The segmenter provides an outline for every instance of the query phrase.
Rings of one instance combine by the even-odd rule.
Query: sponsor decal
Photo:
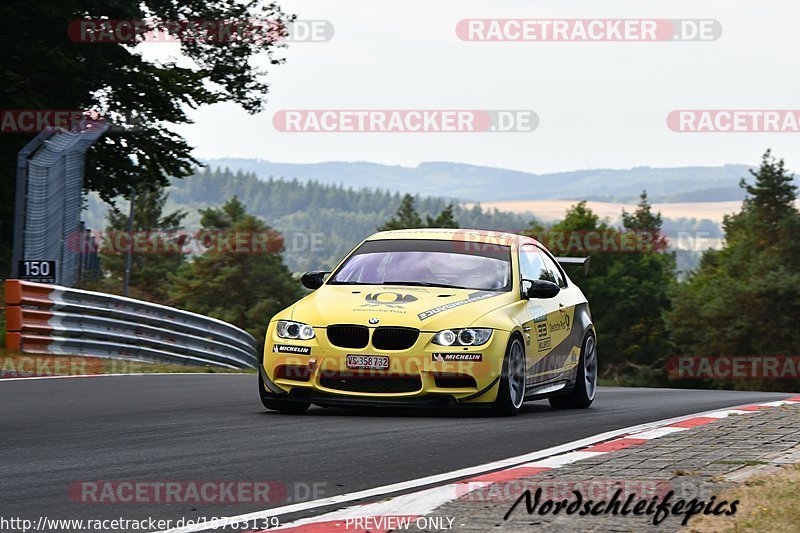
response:
[[[397,308],[407,304],[418,300],[418,298],[411,294],[403,294],[398,292],[388,291],[384,291],[380,292],[367,294],[365,298],[366,304],[361,305],[360,307],[369,307],[386,306],[392,308]]]
[[[546,313],[545,309],[541,306],[538,305],[531,308],[530,307],[530,311],[531,315],[536,323],[546,321]]]
[[[549,327],[552,332],[556,332],[570,329],[570,320],[569,315],[565,315],[561,320],[555,322],[549,323]]]
[[[538,324],[537,323],[536,329],[537,327],[537,338],[542,339],[549,338],[548,331],[548,325],[546,322],[542,322]]]
[[[552,342],[550,330],[546,321],[535,321],[537,341],[537,352],[548,352],[552,347]]]
[[[277,344],[273,346],[273,353],[289,353],[307,355],[311,355],[311,348],[307,346],[279,345]]]
[[[384,285],[383,289],[398,292],[418,292],[427,293],[431,292],[426,288],[422,287],[415,287],[403,285],[398,285],[394,286],[390,285]]]
[[[470,353],[432,353],[432,360],[438,362],[457,361],[482,362],[482,354]]]
[[[537,350],[540,351],[545,351],[550,349],[551,347],[551,338],[547,338],[538,342]]]
[[[419,321],[424,321],[424,320],[442,312],[491,297],[496,296],[501,293],[490,291],[479,291],[469,295],[466,299],[448,303],[436,307],[418,314]]]

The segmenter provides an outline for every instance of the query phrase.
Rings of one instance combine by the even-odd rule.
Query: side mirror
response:
[[[326,276],[330,274],[330,272],[324,271],[312,271],[306,273],[302,275],[301,280],[302,285],[307,288],[313,290],[317,289],[322,286],[326,278]]]
[[[524,291],[524,294],[527,299],[547,299],[555,297],[560,292],[560,288],[557,284],[550,281],[542,280],[531,280],[523,279],[522,283],[530,283],[530,287]]]

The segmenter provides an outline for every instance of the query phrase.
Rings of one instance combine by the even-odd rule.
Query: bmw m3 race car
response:
[[[586,408],[593,402],[597,383],[596,337],[587,300],[559,264],[587,264],[588,258],[555,258],[536,240],[514,234],[454,229],[422,229],[378,232],[359,244],[332,272],[310,272],[302,276],[303,285],[315,291],[273,317],[267,329],[263,361],[259,368],[259,393],[266,409],[302,414],[311,404],[323,406],[385,405],[390,406],[484,406],[501,415],[516,415],[525,400],[548,398],[554,408]]]

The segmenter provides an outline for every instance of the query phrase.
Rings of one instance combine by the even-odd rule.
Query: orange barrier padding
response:
[[[5,299],[6,305],[12,306],[19,305],[22,299],[22,289],[20,280],[8,279],[4,282]]]
[[[54,305],[49,296],[55,290],[55,286],[51,285],[17,280],[5,280],[5,295],[6,305],[12,306],[23,305],[28,305],[36,307],[43,307],[48,308]]]
[[[30,309],[15,306],[7,308],[7,331],[50,331],[53,329],[49,322],[53,315],[51,311]]]
[[[55,304],[50,300],[49,296],[56,288],[52,285],[23,281],[17,281],[21,286],[21,293],[20,304],[47,308],[51,307]]]
[[[6,348],[8,351],[12,351],[21,352],[21,333],[17,332],[6,332]]]
[[[48,336],[25,334],[19,333],[20,337],[19,345],[20,344],[19,352],[20,351],[27,353],[49,353],[49,346],[54,340]]]
[[[16,306],[12,307],[6,307],[6,328],[8,332],[17,332],[21,331],[22,327],[23,317],[22,308]]]

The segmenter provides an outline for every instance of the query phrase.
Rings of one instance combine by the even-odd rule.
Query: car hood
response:
[[[294,305],[291,319],[322,328],[330,324],[353,324],[370,325],[369,319],[377,319],[380,326],[392,325],[418,328],[425,331],[437,331],[441,329],[470,326],[474,321],[494,309],[515,301],[511,292],[503,292],[432,287],[369,285],[325,285]]]

